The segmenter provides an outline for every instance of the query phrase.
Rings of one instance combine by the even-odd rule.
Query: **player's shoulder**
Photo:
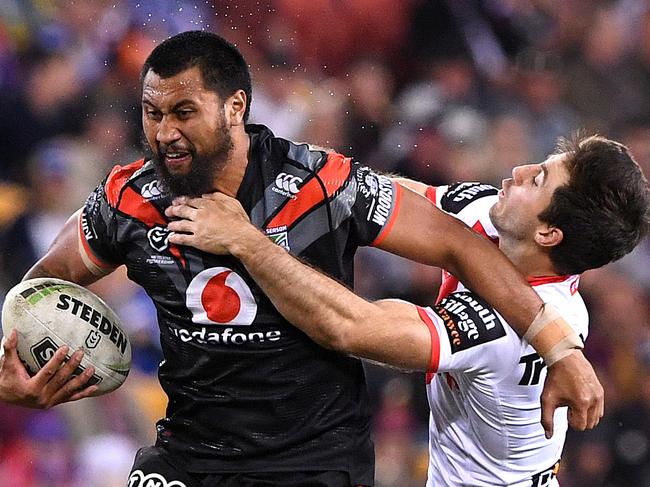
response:
[[[439,188],[436,195],[441,208],[449,213],[458,214],[471,204],[480,201],[486,201],[486,198],[496,196],[498,191],[493,185],[477,182],[458,182],[453,184]]]
[[[332,149],[323,147],[309,143],[294,142],[286,140],[286,152],[287,156],[293,163],[311,172],[318,172],[322,176],[324,175],[331,179],[335,178],[346,177],[351,173],[353,162],[353,158],[344,155]]]
[[[287,162],[296,167],[309,171],[316,171],[322,167],[327,161],[331,153],[341,156],[331,149],[326,148],[305,142],[293,141],[276,135],[266,126],[259,124],[248,124],[245,129],[250,136],[254,150],[257,151],[262,158],[276,164],[281,167]]]
[[[155,174],[155,170],[152,163],[144,159],[140,159],[127,165],[115,165],[106,178],[103,184],[103,188],[108,201],[112,206],[116,206],[122,192],[128,184],[137,179],[145,179]],[[150,191],[159,191],[159,188],[149,188]]]
[[[477,182],[463,182],[439,187],[429,187],[424,195],[439,208],[459,219],[479,233],[493,240],[498,238],[498,232],[494,227],[489,216],[490,208],[498,201],[498,191],[493,185]]]
[[[559,276],[536,278],[529,278],[529,282],[533,288],[544,302],[552,304],[559,312],[562,316],[584,340],[588,334],[589,317],[587,308],[579,291],[580,279],[580,275],[570,275],[568,276]]]

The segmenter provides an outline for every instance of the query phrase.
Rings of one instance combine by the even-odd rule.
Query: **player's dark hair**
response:
[[[215,92],[224,100],[240,89],[246,93],[246,107],[244,115],[244,122],[248,120],[252,98],[252,87],[249,69],[244,57],[234,45],[216,34],[203,31],[188,31],[176,35],[164,41],[153,50],[144,63],[141,73],[141,83],[150,69],[162,78],[172,77],[188,69],[195,67],[199,68],[206,88]]]
[[[650,227],[650,191],[647,179],[624,145],[600,136],[590,136],[568,140],[560,140],[557,152],[566,154],[565,164],[569,172],[569,182],[555,190],[550,204],[539,216],[540,220],[562,230],[563,238],[560,244],[552,248],[550,257],[558,272],[565,274],[578,274],[588,269],[597,268],[622,257],[631,251],[648,232]]]

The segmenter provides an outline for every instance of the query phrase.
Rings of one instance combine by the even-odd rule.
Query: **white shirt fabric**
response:
[[[560,408],[555,412],[553,437],[546,440],[541,423],[540,397],[546,375],[546,368],[538,354],[511,329],[500,315],[450,275],[443,276],[440,300],[436,306],[419,310],[432,333],[432,373],[427,375],[427,392],[431,410],[430,427],[428,487],[455,486],[473,486],[554,487],[559,485],[553,468],[560,458],[567,430],[567,408]],[[497,200],[495,188],[475,183],[465,183],[459,185],[430,188],[427,196],[439,206],[489,238],[495,241],[499,237],[489,218],[489,209]],[[578,290],[579,275],[528,279],[543,301],[553,304],[582,338],[586,338],[588,330],[588,314]]]

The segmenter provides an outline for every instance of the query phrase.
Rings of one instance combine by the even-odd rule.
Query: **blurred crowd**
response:
[[[583,129],[623,141],[650,176],[650,2],[642,0],[244,0],[225,1],[143,0],[2,0],[0,7],[0,298],[47,249],[62,224],[113,165],[133,162],[142,154],[138,69],[156,42],[183,30],[204,29],[219,33],[236,44],[248,59],[253,77],[252,121],[267,124],[280,136],[333,148],[381,170],[436,184],[473,179],[498,185],[515,164],[541,161],[553,150],[557,138]],[[123,318],[134,349],[134,364],[127,383],[113,394],[38,412],[0,405],[0,487],[123,487],[136,449],[153,441],[155,420],[163,416],[166,398],[157,385],[156,368],[161,356],[155,312],[147,297],[119,271],[93,286]],[[650,486],[650,242],[645,241],[636,251],[618,263],[585,274],[580,286],[591,313],[591,331],[586,351],[606,389],[606,416],[595,431],[569,434],[559,475],[563,487],[613,487]],[[374,402],[378,487],[422,486],[426,475],[428,413],[422,374],[402,374],[371,366],[366,369]],[[425,306],[434,303],[440,272],[369,248],[358,254],[356,289],[369,298],[400,297]]]

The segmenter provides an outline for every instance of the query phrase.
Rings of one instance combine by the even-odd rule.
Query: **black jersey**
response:
[[[217,472],[310,470],[348,470],[354,483],[373,483],[373,448],[371,440],[368,401],[361,361],[322,348],[284,320],[238,260],[230,256],[219,256],[169,243],[164,211],[170,202],[151,162],[142,160],[125,167],[116,167],[88,199],[79,222],[84,258],[93,269],[125,264],[130,278],[146,290],[157,308],[164,358],[159,371],[160,383],[169,397],[167,416],[158,423],[158,441],[185,458],[190,471]],[[277,138],[264,126],[250,125],[246,127],[251,140],[248,165],[237,197],[253,222],[275,242],[344,283],[352,286],[354,253],[359,245],[375,244],[388,233],[398,206],[400,186],[346,157]]]

